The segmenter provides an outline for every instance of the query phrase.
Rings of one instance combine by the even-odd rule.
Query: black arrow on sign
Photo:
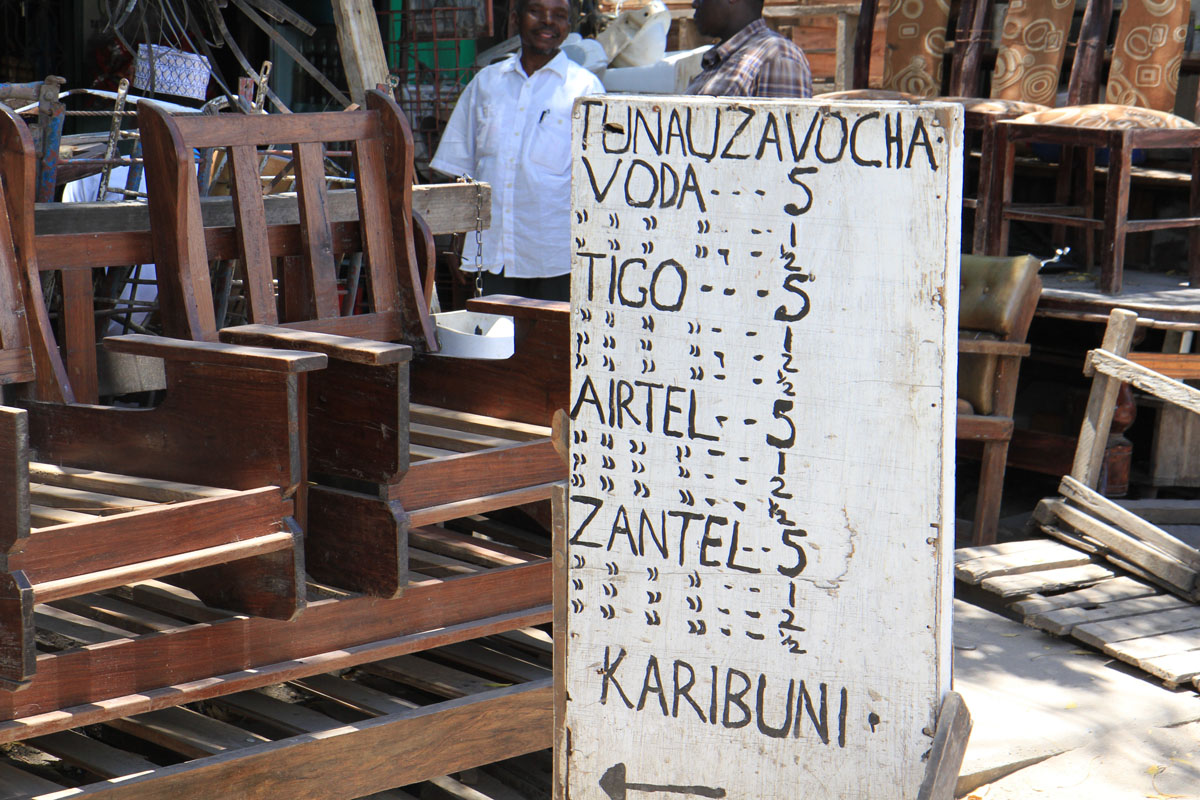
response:
[[[630,783],[626,781],[626,765],[622,762],[614,765],[608,769],[600,779],[599,784],[602,789],[611,800],[626,800],[629,791],[650,792],[663,792],[690,795],[709,798],[723,798],[727,795],[723,788],[714,788],[701,786],[665,785]]]

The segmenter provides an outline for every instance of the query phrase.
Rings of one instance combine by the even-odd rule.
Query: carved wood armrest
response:
[[[412,348],[406,345],[362,339],[346,336],[276,326],[253,324],[222,329],[219,334],[222,341],[248,345],[285,348],[323,354],[337,360],[376,366],[409,362],[412,357]]]
[[[288,373],[305,372],[325,368],[328,359],[320,354],[291,352],[223,343],[190,341],[138,334],[104,338],[104,345],[112,352],[155,357],[168,360]]]

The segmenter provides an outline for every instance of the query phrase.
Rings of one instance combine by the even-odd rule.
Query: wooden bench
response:
[[[551,413],[567,403],[568,305],[517,299],[482,301],[477,307],[516,316],[518,352],[511,360],[497,364],[451,359],[424,362],[413,374],[412,399],[456,411],[492,417],[483,438],[444,415],[410,427],[410,358],[438,349],[427,304],[433,241],[421,219],[412,213],[412,133],[399,107],[382,92],[370,92],[365,111],[270,116],[171,117],[149,102],[139,105],[164,331],[184,338],[310,350],[330,355],[330,367],[313,377],[308,416],[310,466],[315,483],[308,496],[307,559],[311,575],[324,583],[381,596],[396,596],[403,588],[408,515],[427,523],[549,498],[549,484],[565,478],[566,469],[541,429],[532,440],[510,422],[548,426]],[[223,328],[214,317],[209,275],[212,231],[204,229],[193,151],[223,148],[232,167],[235,251],[244,279],[250,326]],[[329,222],[325,164],[325,144],[351,142],[359,215],[358,233],[367,276],[366,309],[339,300],[338,260],[345,251]],[[300,220],[294,237],[266,224],[258,167],[262,148],[282,142],[294,161]],[[433,457],[411,464],[413,443]]]
[[[11,690],[29,682],[35,671],[35,606],[143,580],[168,577],[213,605],[255,615],[291,620],[304,606],[302,540],[293,513],[305,478],[298,412],[306,390],[305,373],[325,365],[324,356],[140,336],[111,340],[110,349],[164,359],[167,382],[166,400],[152,409],[113,408],[76,404],[46,313],[34,252],[31,217],[23,212],[33,191],[29,133],[10,111],[0,108],[5,125],[2,146],[6,179],[0,189],[0,380],[19,407],[0,406],[0,686]]]

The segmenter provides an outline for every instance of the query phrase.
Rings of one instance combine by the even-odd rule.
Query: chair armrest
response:
[[[328,359],[321,354],[292,352],[222,343],[190,341],[138,334],[104,338],[105,347],[113,352],[154,357],[170,360],[288,373],[305,372],[325,368]]]
[[[267,325],[252,324],[221,329],[219,335],[222,341],[254,346],[282,348],[320,353],[337,360],[375,366],[409,362],[412,357],[412,348],[406,345],[362,339],[340,335]]]
[[[979,354],[1005,356],[1028,356],[1030,352],[1030,347],[1027,343],[976,339],[966,339],[960,337],[958,348],[959,354]]]
[[[484,297],[468,300],[467,307],[470,311],[508,316],[518,319],[540,320],[544,319],[557,321],[569,316],[571,303],[564,301],[550,301],[506,295],[490,295]]]

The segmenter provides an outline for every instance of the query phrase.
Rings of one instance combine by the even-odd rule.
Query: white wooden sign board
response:
[[[574,117],[571,472],[568,509],[565,783],[571,800],[682,798],[916,798],[939,704],[949,686],[955,360],[962,147],[961,110],[955,106],[606,96],[578,101]]]

